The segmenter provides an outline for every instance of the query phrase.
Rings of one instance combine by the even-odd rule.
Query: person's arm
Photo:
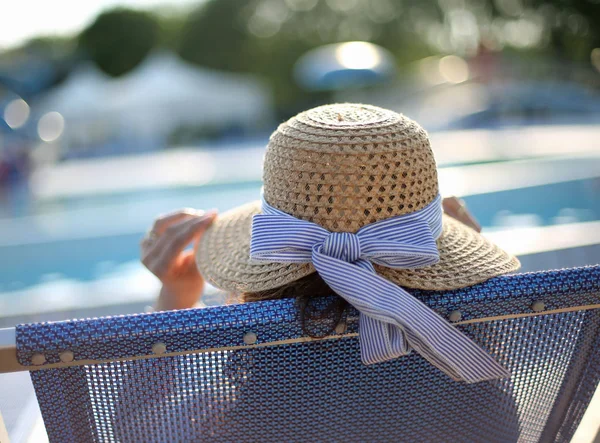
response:
[[[141,242],[141,261],[163,284],[155,308],[157,310],[166,310],[183,309],[193,307],[201,297],[204,286],[204,280],[197,268],[195,254],[198,243],[203,233],[210,225],[216,216],[215,210],[206,212],[189,209],[184,209],[157,218],[148,234]],[[191,250],[185,250],[192,242],[194,246]]]

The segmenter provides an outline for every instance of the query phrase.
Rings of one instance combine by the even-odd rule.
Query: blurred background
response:
[[[325,102],[365,102],[399,111],[418,121],[430,132],[438,163],[443,194],[463,197],[490,237],[523,258],[525,271],[600,262],[600,50],[600,1],[594,0],[219,0],[162,2],[134,0],[97,0],[75,3],[65,1],[4,3],[0,23],[0,326],[9,327],[21,322],[140,311],[155,298],[159,284],[138,262],[138,241],[158,214],[182,207],[227,209],[259,196],[262,154],[269,135],[278,123],[303,110]],[[207,304],[219,302],[208,295]]]
[[[152,303],[158,291],[158,282],[138,261],[138,242],[158,214],[182,207],[217,208],[221,211],[259,197],[262,155],[270,132],[281,122],[300,111],[327,102],[365,102],[399,111],[420,122],[429,131],[439,167],[442,193],[463,197],[489,237],[520,257],[525,271],[600,263],[600,0],[212,0],[196,1],[90,0],[85,2],[20,0],[3,2],[0,15],[0,328],[23,322],[139,312]],[[14,441],[21,441],[32,427],[23,425],[22,405],[2,410]],[[208,292],[206,304],[219,303],[214,291]],[[5,390],[5,399],[21,396]]]

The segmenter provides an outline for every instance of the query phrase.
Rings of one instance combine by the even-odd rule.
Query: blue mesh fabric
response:
[[[17,332],[18,358],[27,365],[35,352],[43,352],[49,363],[58,362],[60,351],[71,350],[77,360],[127,359],[122,361],[35,371],[31,374],[51,441],[62,442],[317,441],[569,441],[600,379],[600,308],[471,323],[457,326],[490,352],[513,372],[511,379],[470,385],[454,382],[416,354],[367,367],[361,364],[357,337],[344,335],[357,331],[357,312],[348,314],[348,330],[337,339],[193,353],[197,349],[242,346],[245,332],[256,332],[259,344],[303,337],[294,300],[281,300],[205,309],[19,326]],[[600,266],[577,269],[499,277],[464,290],[441,292],[412,291],[443,316],[459,309],[463,320],[505,315],[532,314],[531,303],[541,299],[548,309],[564,309],[600,303]],[[165,343],[168,351],[182,355],[145,359],[130,359],[150,354],[153,343]]]

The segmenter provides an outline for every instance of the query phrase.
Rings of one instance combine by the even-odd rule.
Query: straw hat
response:
[[[271,136],[265,155],[263,176],[265,200],[272,206],[297,218],[317,223],[332,232],[355,232],[365,225],[394,216],[410,213],[423,208],[438,195],[437,169],[427,134],[416,122],[394,112],[372,106],[356,104],[333,104],[308,110],[283,123]],[[261,212],[259,200],[221,214],[203,236],[198,248],[197,261],[201,273],[212,285],[228,291],[253,292],[276,288],[316,272],[311,264],[266,263],[249,259],[252,216]],[[492,277],[518,270],[520,262],[467,226],[445,215],[442,234],[437,241],[440,257],[438,264],[416,269],[391,269],[376,265],[377,273],[403,287],[436,290],[456,289],[482,282]]]

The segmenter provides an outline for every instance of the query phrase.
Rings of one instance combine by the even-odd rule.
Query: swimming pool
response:
[[[16,315],[29,309],[44,310],[122,301],[149,300],[155,296],[158,286],[157,280],[138,263],[138,242],[158,214],[182,207],[217,208],[222,211],[257,198],[260,192],[260,180],[237,182],[92,196],[84,196],[48,202],[39,214],[13,219],[0,220],[0,316]],[[440,169],[440,185],[445,195],[461,195],[487,232],[526,226],[547,226],[600,220],[600,155],[588,155],[578,158],[554,158],[446,167]]]

